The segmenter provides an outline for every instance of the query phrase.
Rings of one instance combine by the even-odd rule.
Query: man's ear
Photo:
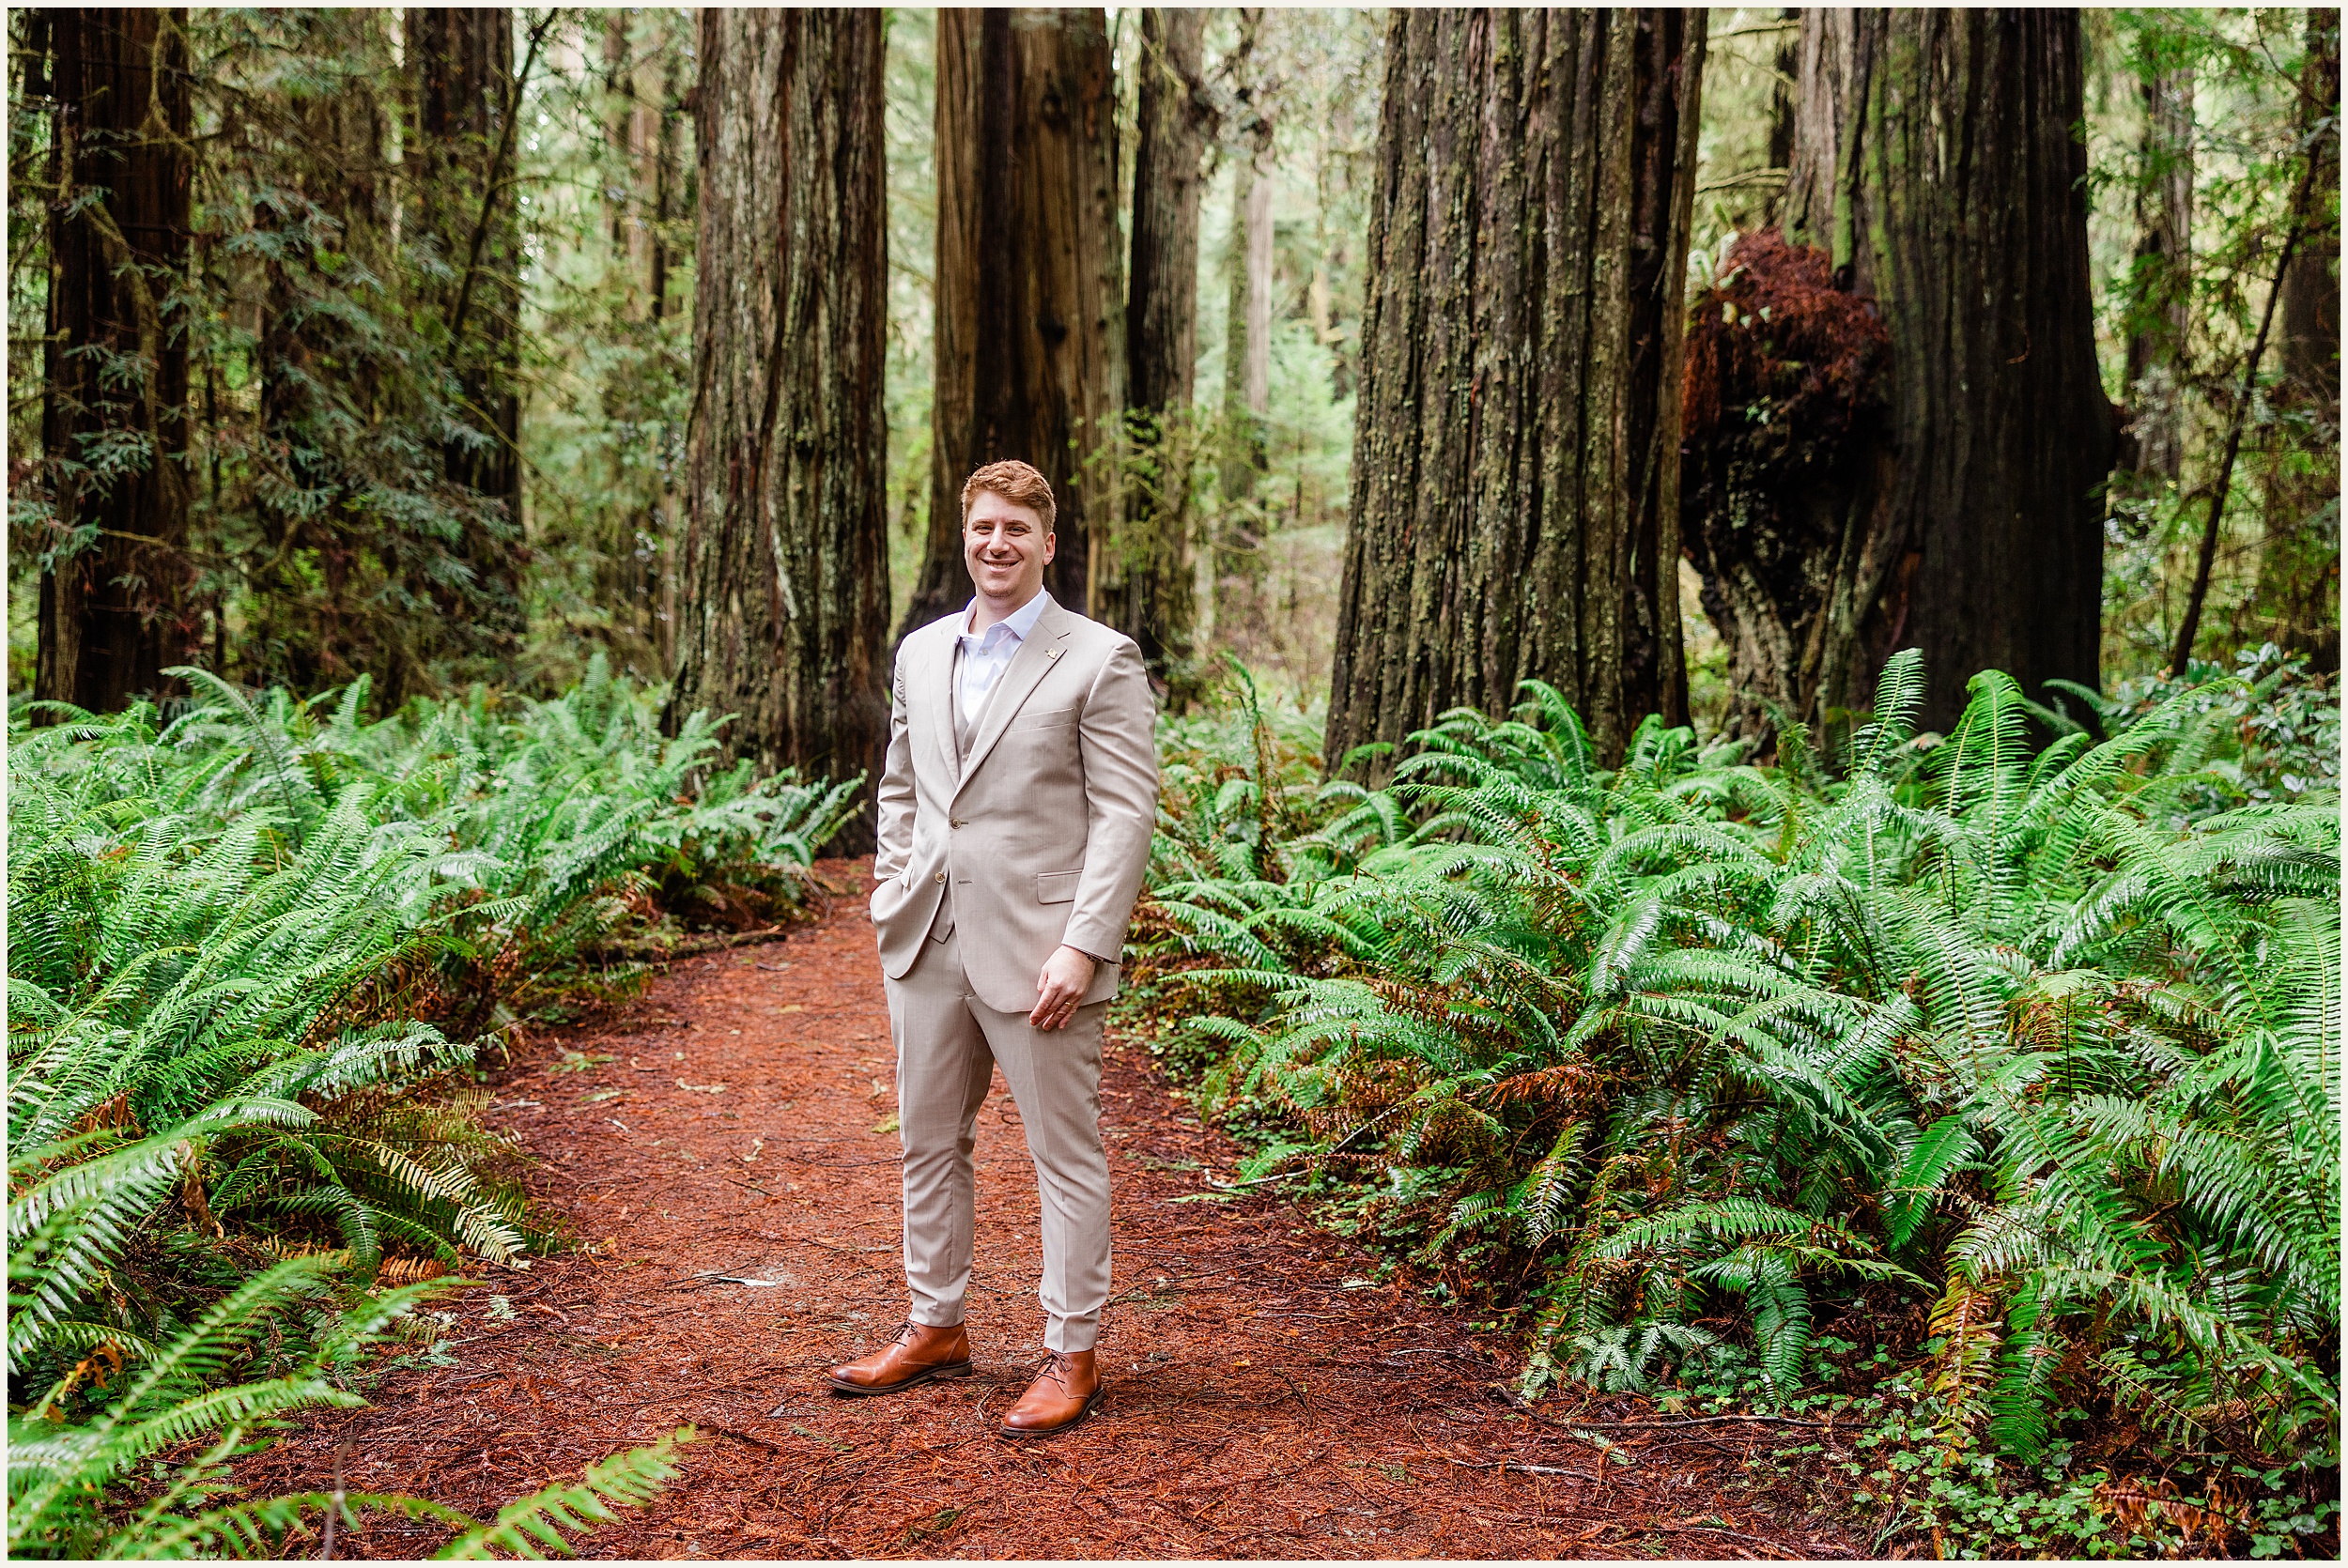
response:
[[[1043,545],[1042,560],[1046,564],[1051,563],[1056,556],[1056,533],[1047,530]]]

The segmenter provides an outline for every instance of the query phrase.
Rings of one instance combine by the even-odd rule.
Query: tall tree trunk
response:
[[[1727,735],[1772,745],[1773,710],[1830,729],[1862,692],[1861,649],[1877,653],[1882,621],[1858,598],[1860,578],[1882,570],[1888,333],[1870,304],[1837,284],[1826,252],[1788,246],[1774,229],[1737,238],[1713,286],[1700,293],[1690,312],[1680,490],[1684,540],[1700,577],[1704,611],[1726,645],[1731,702],[1722,727]]]
[[[1552,684],[1581,713],[1604,756],[1617,757],[1642,715],[1686,722],[1686,688],[1676,584],[1682,309],[1706,12],[1645,8],[1607,10],[1397,10],[1390,24],[1346,551],[1326,746],[1333,767],[1360,744],[1398,741],[1457,703],[1505,709],[1528,677]]]
[[[1155,678],[1183,687],[1192,681],[1194,607],[1189,498],[1195,442],[1192,408],[1197,354],[1197,266],[1202,167],[1210,115],[1200,74],[1206,11],[1151,8],[1142,11],[1129,292],[1125,318],[1131,454],[1121,537],[1099,573],[1104,591],[1093,613],[1135,637]]]
[[[1266,418],[1269,408],[1270,329],[1274,252],[1269,168],[1272,126],[1259,113],[1246,148],[1236,162],[1230,242],[1222,422],[1224,438],[1219,488],[1222,509],[1216,550],[1213,621],[1226,638],[1241,627],[1259,632],[1264,529],[1255,489],[1267,468]]]
[[[2301,121],[2314,166],[2302,246],[2286,273],[2278,344],[2280,371],[2293,381],[2294,394],[2328,407],[2336,423],[2340,398],[2340,324],[2339,203],[2340,199],[2340,21],[2338,12],[2318,9],[2308,12],[2308,57],[2303,70]]]
[[[464,428],[442,442],[446,479],[502,505],[504,527],[471,530],[459,551],[486,593],[471,612],[486,616],[492,638],[517,642],[525,623],[518,594],[522,503],[519,453],[520,226],[512,174],[518,132],[512,11],[506,8],[413,8],[405,12],[405,57],[412,105],[409,185],[415,195],[415,237],[434,250],[449,275],[430,292],[448,340],[443,350],[455,373],[456,405],[451,414]]]
[[[664,51],[660,89],[660,114],[655,145],[654,230],[648,284],[650,315],[656,323],[667,319],[672,310],[669,298],[673,265],[669,225],[698,210],[691,165],[681,156],[686,126],[684,106],[688,86],[679,51]],[[660,670],[672,677],[677,667],[678,552],[682,524],[673,469],[665,469],[657,504],[657,583],[654,639]]]
[[[923,565],[899,635],[961,608],[972,592],[960,544],[960,491],[965,477],[981,463],[1013,457],[1034,464],[1054,484],[1057,552],[1045,584],[1062,606],[1090,612],[1094,544],[1104,546],[1116,507],[1116,416],[1123,402],[1122,265],[1117,220],[1115,96],[1106,17],[1101,8],[940,10],[936,11],[936,262],[931,520]]]
[[[701,192],[695,311],[695,409],[689,438],[677,671],[666,719],[672,731],[694,710],[735,715],[723,734],[723,755],[835,778],[876,776],[885,747],[888,699],[881,659],[887,630],[885,293],[882,18],[876,10],[709,9],[701,13],[698,118]]]
[[[1742,668],[1778,667],[1781,684],[1754,693],[1830,726],[1866,702],[1880,661],[1898,646],[1920,646],[1928,670],[1925,723],[1945,726],[1962,710],[1969,678],[1986,667],[2007,670],[2034,697],[2052,677],[2097,684],[2104,486],[2115,451],[2115,420],[2097,376],[2087,259],[2078,19],[2074,11],[1810,10],[1803,11],[1800,82],[1784,238],[1827,252],[1833,287],[1871,302],[1889,337],[1888,410],[1873,444],[1873,474],[1852,457],[1852,487],[1821,515],[1783,492],[1765,496],[1768,526],[1750,526],[1734,492],[1690,484],[1687,533],[1721,631]],[[1737,613],[1738,576],[1802,585],[1771,611],[1778,627]],[[1764,361],[1776,322],[1738,322]],[[1812,440],[1815,431],[1786,429],[1780,443]],[[1791,652],[1780,659],[1763,647],[1775,635]]]
[[[606,180],[612,270],[620,277],[623,317],[651,329],[632,335],[639,348],[658,356],[668,341],[660,327],[668,314],[669,227],[679,182],[676,168],[683,92],[684,21],[672,13],[636,8],[607,12],[602,41],[613,178]],[[635,508],[614,507],[600,544],[595,587],[613,606],[627,605],[653,668],[664,678],[674,673],[674,573],[678,508],[674,482],[678,466],[666,455],[615,447],[610,454],[615,497],[636,489],[627,477],[651,469],[653,488]],[[636,422],[656,442],[666,443],[673,429],[651,406],[607,408],[609,415]]]
[[[643,196],[653,115],[639,95],[638,70],[630,36],[631,10],[623,8],[605,12],[602,21],[603,85],[610,115],[607,131],[607,155],[616,166],[605,183],[609,242],[624,281],[623,315],[632,320],[644,318],[645,301],[642,281],[649,260]]]
[[[109,712],[162,686],[162,669],[192,655],[195,609],[186,602],[189,493],[181,463],[187,445],[187,359],[181,325],[166,316],[169,297],[187,269],[193,150],[184,10],[82,8],[50,12],[48,62],[55,117],[42,444],[61,545],[93,534],[41,575],[35,696]]]
[[[2146,122],[2137,195],[2138,236],[2133,271],[2137,296],[2128,336],[2125,378],[2137,471],[2174,482],[2182,470],[2185,431],[2181,367],[2189,323],[2194,161],[2194,77],[2190,67],[2149,75],[2143,85]]]
[[[2281,412],[2282,448],[2270,458],[2265,500],[2265,525],[2256,601],[2274,617],[2266,635],[2288,649],[2308,653],[2318,669],[2337,670],[2340,661],[2339,565],[2340,282],[2340,11],[2315,8],[2308,13],[2301,121],[2314,164],[2301,245],[2285,273],[2277,331],[2280,381],[2273,395]]]
[[[1795,139],[1800,54],[1800,7],[1780,8],[1779,19],[1784,25],[1773,53],[1767,146],[1767,168],[1776,171],[1789,171]],[[1763,226],[1776,226],[1782,220],[1784,186],[1771,186],[1762,202]]]

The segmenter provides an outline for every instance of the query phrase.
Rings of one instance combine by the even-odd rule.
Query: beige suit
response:
[[[946,1327],[962,1321],[974,1235],[973,1130],[995,1068],[1000,1066],[1019,1108],[1042,1197],[1048,1348],[1091,1349],[1109,1285],[1107,1166],[1098,1130],[1101,1018],[1117,989],[1124,932],[1145,872],[1158,793],[1152,704],[1138,648],[1120,633],[1048,603],[973,723],[961,722],[954,692],[959,614],[910,633],[897,653],[872,905],[898,1051],[906,1268],[914,1322]],[[1063,944],[1104,959],[1069,1024],[1046,1033],[1027,1024],[1044,961]]]

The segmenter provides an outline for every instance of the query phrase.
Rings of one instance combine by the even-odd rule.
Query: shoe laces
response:
[[[1053,1350],[1047,1352],[1046,1360],[1037,1371],[1034,1380],[1039,1381],[1048,1377],[1060,1386],[1064,1392],[1069,1391],[1070,1385],[1066,1375],[1070,1360],[1068,1353]]]

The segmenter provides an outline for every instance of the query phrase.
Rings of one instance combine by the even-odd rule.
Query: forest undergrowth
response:
[[[1444,1302],[1514,1329],[1529,1351],[1515,1394],[1568,1410],[1589,1394],[1642,1394],[1669,1417],[1753,1408],[1826,1424],[1815,1452],[1788,1451],[1824,1506],[1865,1514],[1881,1548],[1999,1553],[2321,1555],[2335,1539],[2338,1393],[2338,702],[2326,684],[2264,650],[2056,713],[1988,672],[1950,735],[1911,734],[1918,670],[1895,660],[1868,723],[1831,759],[1783,724],[1768,766],[1650,722],[1617,769],[1599,769],[1573,714],[1538,686],[1509,719],[1458,712],[1418,737],[1386,788],[1322,782],[1309,717],[1278,718],[1241,670],[1220,706],[1166,723],[1161,830],[1135,935],[1140,1007],[1204,1104],[1258,1147],[1242,1179],[1285,1186]],[[301,1408],[358,1404],[379,1372],[434,1337],[428,1301],[470,1267],[518,1267],[554,1243],[524,1208],[513,1151],[481,1130],[474,1062],[522,1027],[626,989],[682,928],[789,919],[814,854],[853,810],[854,788],[713,770],[708,719],[661,738],[653,698],[602,671],[553,702],[473,694],[366,723],[364,687],[306,702],[190,675],[185,706],[10,729],[10,1555],[280,1554],[371,1508],[440,1519],[455,1555],[556,1549],[673,1472],[669,1445],[621,1455],[480,1523],[412,1497],[233,1495],[226,1465]]]
[[[1243,1179],[1284,1183],[1444,1299],[1515,1328],[1529,1350],[1520,1397],[1642,1393],[1668,1415],[1750,1408],[1824,1424],[1821,1443],[1788,1454],[1828,1506],[1873,1520],[1877,1549],[1968,1555],[2327,1554],[2336,1546],[2339,1398],[2339,827],[2337,694],[2268,649],[2058,712],[1986,671],[1948,735],[1913,733],[1923,682],[1912,652],[1888,666],[1872,716],[1832,758],[1781,721],[1769,766],[1650,719],[1615,769],[1599,768],[1576,715],[1537,683],[1506,719],[1459,710],[1413,739],[1387,788],[1322,781],[1317,723],[1274,715],[1241,669],[1219,711],[1167,727],[1166,785],[1135,970],[1161,1054],[1194,1073],[1200,1103],[1258,1146]]]
[[[520,1028],[637,983],[648,953],[684,928],[788,919],[805,901],[813,856],[854,810],[859,780],[818,784],[710,766],[719,726],[701,713],[663,738],[655,699],[596,660],[584,683],[553,701],[472,693],[365,722],[366,683],[309,701],[181,670],[194,696],[168,719],[146,703],[103,718],[55,705],[12,713],[9,738],[9,1556],[141,1557],[277,1555],[378,1508],[445,1522],[448,1556],[541,1555],[656,1491],[674,1468],[672,1439],[608,1460],[481,1523],[419,1499],[331,1492],[253,1500],[228,1492],[228,1463],[303,1407],[358,1405],[375,1376],[435,1328],[422,1308],[469,1267],[521,1268],[554,1242],[526,1211],[516,1154],[476,1120],[487,1100],[472,1065]]]

